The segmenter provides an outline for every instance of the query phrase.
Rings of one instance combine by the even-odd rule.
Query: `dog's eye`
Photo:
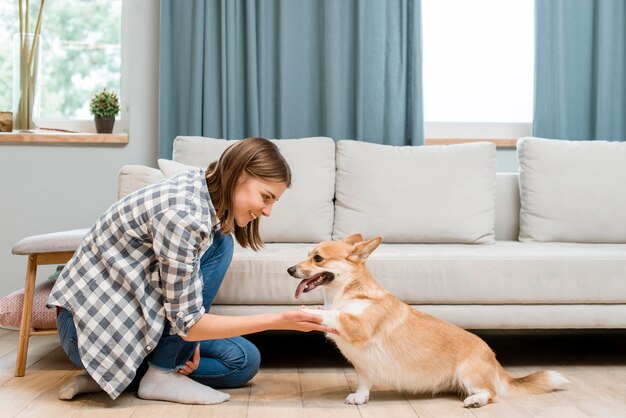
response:
[[[315,255],[313,258],[314,261],[318,263],[324,260],[320,255]]]

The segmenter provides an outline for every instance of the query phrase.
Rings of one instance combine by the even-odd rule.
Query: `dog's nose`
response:
[[[287,269],[288,274],[292,276],[294,276],[296,272],[296,266],[292,266]]]

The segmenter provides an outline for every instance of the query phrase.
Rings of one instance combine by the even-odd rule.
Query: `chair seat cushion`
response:
[[[77,229],[71,230],[32,236],[20,240],[12,249],[12,254],[17,255],[25,255],[37,253],[59,252],[74,251],[78,248],[84,237],[87,233],[89,229]]]

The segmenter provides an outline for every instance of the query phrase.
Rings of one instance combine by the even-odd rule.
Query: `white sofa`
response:
[[[309,292],[297,301],[293,296],[297,282],[287,275],[286,268],[305,258],[315,242],[361,232],[366,236],[383,235],[384,241],[367,262],[378,281],[401,299],[423,311],[470,329],[612,328],[626,328],[626,144],[597,141],[564,141],[524,138],[518,142],[520,173],[495,173],[495,147],[489,142],[449,146],[395,147],[347,140],[335,141],[326,137],[275,141],[293,170],[293,186],[275,206],[271,218],[262,220],[261,234],[267,244],[259,253],[236,247],[232,264],[211,312],[226,314],[243,314],[280,310],[303,304],[321,304],[322,292]],[[118,180],[120,198],[138,188],[193,166],[205,167],[233,142],[199,137],[179,137],[174,141],[173,161],[159,160],[159,169],[140,166],[122,167]]]

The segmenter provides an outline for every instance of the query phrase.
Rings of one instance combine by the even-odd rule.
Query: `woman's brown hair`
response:
[[[213,205],[216,209],[217,216],[220,220],[220,229],[223,234],[234,233],[235,238],[242,247],[249,247],[256,251],[264,245],[259,233],[259,218],[253,220],[244,227],[240,227],[235,223],[233,205],[233,195],[237,181],[243,172],[266,181],[284,183],[287,187],[291,187],[291,172],[288,164],[274,143],[264,138],[253,137],[241,140],[227,148],[218,160],[211,163],[206,171],[206,180]]]

